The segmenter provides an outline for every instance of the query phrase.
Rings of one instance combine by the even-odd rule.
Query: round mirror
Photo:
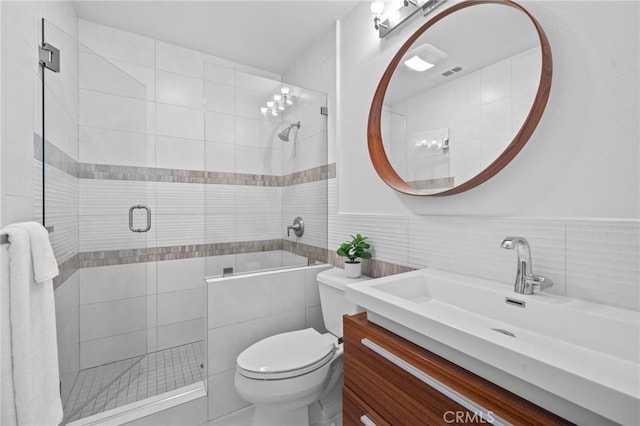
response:
[[[396,54],[384,74],[374,96],[368,121],[368,144],[371,160],[380,177],[393,188],[406,194],[439,196],[456,194],[477,186],[496,174],[512,160],[526,143],[536,127],[546,105],[551,84],[552,61],[549,43],[540,25],[522,6],[510,1],[470,0],[455,5],[437,15],[415,32]]]

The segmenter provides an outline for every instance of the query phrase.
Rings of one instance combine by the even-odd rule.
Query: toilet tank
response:
[[[344,269],[336,268],[332,268],[318,274],[317,278],[321,303],[321,308],[325,326],[328,331],[337,337],[343,337],[343,329],[342,316],[345,314],[353,314],[363,311],[354,304],[346,300],[345,295],[345,287],[371,278],[362,276],[355,279],[345,277]]]

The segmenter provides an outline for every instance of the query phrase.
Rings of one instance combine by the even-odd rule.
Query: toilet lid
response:
[[[245,377],[263,379],[278,379],[294,377],[310,372],[323,366],[332,359],[336,349],[335,343],[312,328],[302,330],[283,333],[266,338],[254,344],[242,352],[237,359],[238,372]]]

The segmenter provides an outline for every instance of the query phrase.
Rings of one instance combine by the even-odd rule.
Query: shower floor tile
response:
[[[195,342],[108,364],[80,371],[64,407],[65,423],[103,412],[115,408],[204,380],[204,371],[200,366],[204,358],[202,342]]]

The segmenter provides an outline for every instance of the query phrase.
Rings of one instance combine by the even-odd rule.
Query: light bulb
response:
[[[260,110],[262,115],[265,116],[266,116],[268,109],[267,107],[261,107]]]
[[[273,98],[276,103],[279,103],[281,99],[281,95],[279,94],[275,94],[274,93]]]
[[[281,90],[282,95],[286,96],[287,95],[288,95],[290,90],[289,87],[282,87]]]
[[[266,104],[269,109],[272,109],[274,107],[275,103],[272,101],[267,101]]]
[[[388,18],[390,24],[393,25],[395,25],[400,19],[400,14],[398,10],[393,10],[387,14],[387,20]]]
[[[371,13],[375,16],[379,16],[382,14],[384,7],[384,2],[381,0],[377,0],[371,3]]]

